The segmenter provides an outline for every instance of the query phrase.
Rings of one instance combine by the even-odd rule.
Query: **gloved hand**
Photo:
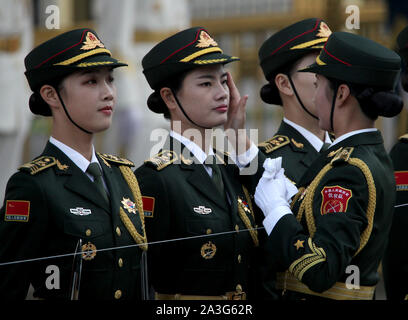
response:
[[[291,212],[289,202],[292,196],[297,193],[297,188],[285,177],[283,168],[281,168],[281,164],[282,158],[281,157],[274,159],[267,159],[264,163],[265,170],[256,188],[255,197],[255,201],[258,206],[263,212],[265,216],[266,216],[274,212],[284,212],[286,213]]]

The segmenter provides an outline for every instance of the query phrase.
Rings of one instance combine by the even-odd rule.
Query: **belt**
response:
[[[239,285],[237,285],[236,291],[230,292],[226,292],[225,294],[221,295],[210,296],[204,295],[193,295],[175,294],[171,294],[155,293],[155,299],[158,300],[246,300],[246,293],[242,291],[242,287]]]
[[[283,273],[281,272],[277,274],[277,288],[285,291],[287,290],[320,297],[337,300],[372,300],[374,295],[375,286],[360,286],[359,289],[351,289],[347,288],[345,283],[340,282],[336,282],[331,288],[321,293],[318,293],[311,290],[304,284],[287,271]]]
[[[18,50],[20,47],[20,37],[14,36],[15,37],[0,38],[0,51],[10,52],[14,52]]]

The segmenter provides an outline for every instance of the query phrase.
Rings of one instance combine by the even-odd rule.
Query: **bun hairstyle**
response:
[[[147,101],[147,105],[150,110],[156,113],[162,113],[166,119],[170,119],[170,113],[168,108],[166,104],[163,100],[161,96],[160,91],[162,88],[167,87],[172,90],[173,94],[177,94],[181,87],[184,79],[191,70],[187,70],[187,71],[179,73],[180,74],[175,75],[170,79],[165,80],[165,81],[158,85],[156,90],[148,97]]]
[[[360,93],[355,96],[359,103],[364,113],[371,119],[375,119],[379,116],[388,117],[393,117],[399,114],[403,107],[403,102],[400,96],[393,91],[377,91],[373,88],[366,88]]]
[[[399,114],[403,107],[403,102],[400,96],[395,91],[377,87],[369,87],[350,83],[342,82],[328,77],[332,91],[337,85],[346,84],[350,89],[351,94],[357,99],[362,110],[366,116],[375,121],[379,116],[388,117],[393,117]]]

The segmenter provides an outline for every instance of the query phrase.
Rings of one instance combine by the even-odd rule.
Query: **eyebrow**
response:
[[[197,79],[201,79],[208,78],[213,79],[217,78],[217,77],[211,74],[204,74],[199,76],[198,75]],[[224,72],[221,76],[220,78],[226,77],[227,76],[227,72]]]

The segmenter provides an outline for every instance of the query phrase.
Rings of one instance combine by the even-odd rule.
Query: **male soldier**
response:
[[[408,227],[408,161],[408,134],[404,134],[391,150],[390,155],[394,165],[396,184],[396,204],[389,238],[389,242],[383,262],[383,267],[385,286],[387,299],[394,300],[408,300],[408,241],[404,241],[406,232]],[[408,91],[407,73],[408,51],[407,47],[408,41],[408,26],[400,32],[397,40],[398,50],[403,62],[402,86],[405,91]]]
[[[282,157],[282,165],[285,169],[286,176],[296,184],[304,173],[319,155],[319,151],[327,148],[331,141],[328,133],[319,128],[313,98],[315,77],[314,73],[301,73],[297,71],[313,63],[331,32],[325,22],[320,19],[310,18],[293,24],[277,32],[264,42],[259,51],[260,64],[266,78],[270,82],[261,89],[261,97],[266,103],[279,105],[283,107],[284,117],[278,130],[274,137],[260,144],[259,148],[270,158]]]

